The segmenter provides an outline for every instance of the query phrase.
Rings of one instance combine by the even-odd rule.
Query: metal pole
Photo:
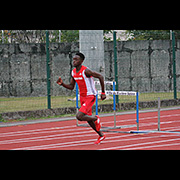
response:
[[[79,108],[78,103],[78,84],[76,82],[76,112],[78,113]],[[78,120],[76,118],[76,125],[79,126]]]
[[[61,30],[59,30],[59,44],[61,41]]]
[[[98,115],[98,92],[97,90],[96,101],[96,115]]]
[[[136,117],[137,127],[137,131],[139,131],[139,94],[137,91],[136,96]]]
[[[51,87],[50,74],[50,66],[49,51],[49,32],[50,31],[46,30],[46,58],[47,62],[46,60],[47,74],[47,95],[48,109],[51,109],[51,92],[50,92],[51,90],[50,85]]]
[[[2,30],[2,45],[4,42],[4,30]]]
[[[176,84],[176,61],[175,46],[175,36],[173,31],[171,31],[172,35],[172,45],[173,59],[173,83],[174,95],[174,99],[177,99],[177,90],[176,87],[177,89]]]
[[[115,77],[116,87],[116,91],[118,91],[118,75],[117,60],[117,50],[116,37],[116,33],[118,32],[114,31],[113,30],[113,35],[114,49],[114,67]],[[119,97],[117,94],[116,99],[116,103],[119,103]]]
[[[158,131],[160,131],[160,97],[158,97]]]
[[[113,95],[113,103],[114,117],[114,129],[116,126],[116,95]],[[115,82],[113,80],[113,91],[115,91]]]

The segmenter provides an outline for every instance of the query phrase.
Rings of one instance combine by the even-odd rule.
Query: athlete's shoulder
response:
[[[85,70],[85,73],[86,77],[90,78],[91,76],[92,78],[92,70],[91,69],[87,67]]]
[[[88,68],[88,67],[82,65],[81,69],[84,70]]]

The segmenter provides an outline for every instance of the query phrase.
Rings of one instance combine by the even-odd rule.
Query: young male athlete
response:
[[[99,134],[99,137],[95,144],[98,144],[105,139],[105,135],[100,131],[101,126],[100,121],[100,119],[98,115],[94,116],[92,116],[92,107],[95,102],[97,92],[94,83],[93,77],[99,79],[101,87],[102,92],[101,93],[101,100],[107,99],[106,98],[104,86],[104,77],[100,74],[96,72],[91,70],[87,67],[83,66],[82,64],[85,58],[83,54],[79,52],[78,54],[77,52],[73,58],[73,66],[76,67],[72,70],[70,84],[65,84],[61,78],[60,76],[56,83],[68,89],[73,90],[75,85],[75,82],[77,82],[80,92],[80,98],[81,106],[77,114],[76,113],[76,118],[80,121],[87,121],[90,126]]]

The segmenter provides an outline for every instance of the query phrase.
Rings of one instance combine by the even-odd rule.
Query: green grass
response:
[[[11,98],[0,98],[0,113],[5,112],[25,111],[31,110],[46,109],[47,107],[47,97],[25,97],[17,98],[13,97]],[[69,101],[67,100],[73,97],[71,96],[55,96],[57,97],[52,97],[51,100],[52,108],[65,107],[75,106],[75,102]]]
[[[0,97],[0,113],[7,112],[26,111],[31,110],[46,109],[47,107],[47,97],[24,97],[18,98],[14,97],[8,98],[4,98]],[[72,99],[76,96],[52,96],[51,98],[51,102],[52,108],[67,107],[74,107],[76,106],[76,102],[74,101],[68,101],[68,99]],[[162,101],[162,99],[173,99],[173,92],[165,92],[161,93],[140,93],[139,100],[140,101],[150,101],[157,100],[158,97],[160,97]],[[119,96],[119,102],[121,103],[130,102],[134,102],[136,101],[136,97],[132,96]],[[112,103],[113,105],[113,100],[105,100],[103,101],[99,100],[98,103],[101,104],[108,104]],[[180,98],[180,92],[178,92],[178,98]],[[80,107],[80,102],[79,105]]]
[[[139,96],[139,101],[157,101],[157,100],[159,96],[161,100],[172,99],[174,98],[173,93],[174,92],[163,92],[159,93],[140,93]],[[119,99],[120,103],[129,102],[131,102],[136,101],[136,97],[132,96],[119,96]],[[178,92],[177,95],[178,98],[180,98],[180,92]]]

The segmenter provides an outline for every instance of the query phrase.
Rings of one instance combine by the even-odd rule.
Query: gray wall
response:
[[[5,44],[0,46],[0,96],[45,96],[47,92],[46,81],[46,57],[45,44]],[[51,95],[59,95],[63,94],[66,90],[56,84],[59,75],[61,75],[65,82],[69,81],[70,72],[72,69],[72,65],[71,63],[73,54],[79,50],[79,47],[78,43],[51,43],[50,46],[51,75]],[[71,93],[68,90],[66,94]]]
[[[124,42],[122,41],[117,43],[117,50],[118,66],[119,88],[121,90],[138,90],[141,92],[160,92],[160,91],[164,92],[173,90],[173,81],[172,76],[173,78],[172,54],[169,40],[155,40],[153,41],[130,41]],[[106,77],[113,77],[114,73],[113,50],[113,43],[105,43],[105,57]],[[180,77],[179,79],[180,73],[180,42],[178,39],[176,46],[177,46],[176,53],[176,59],[177,89],[180,90]]]
[[[119,84],[119,90],[139,90],[140,92],[169,91],[173,90],[172,67],[172,54],[170,50],[170,40],[155,40],[153,41],[132,41],[122,42],[124,41],[117,42],[117,49]],[[46,59],[45,44],[0,44],[0,96],[42,96],[46,95]],[[61,87],[56,84],[56,81],[60,75],[67,84],[70,78],[70,73],[72,69],[72,56],[79,51],[79,43],[51,43],[50,48],[51,74],[51,83],[52,95],[58,95],[71,94],[72,92]],[[106,80],[113,80],[114,76],[113,42],[104,42],[104,50],[105,74]],[[178,40],[176,44],[177,48],[176,50],[177,74],[177,89],[180,90],[180,41]]]
[[[105,71],[104,54],[104,48],[103,37],[103,30],[80,30],[79,33],[79,44],[80,52],[84,53],[85,57],[84,65],[95,71],[99,72],[100,73],[104,76],[105,76]],[[91,63],[94,62],[96,63]]]

